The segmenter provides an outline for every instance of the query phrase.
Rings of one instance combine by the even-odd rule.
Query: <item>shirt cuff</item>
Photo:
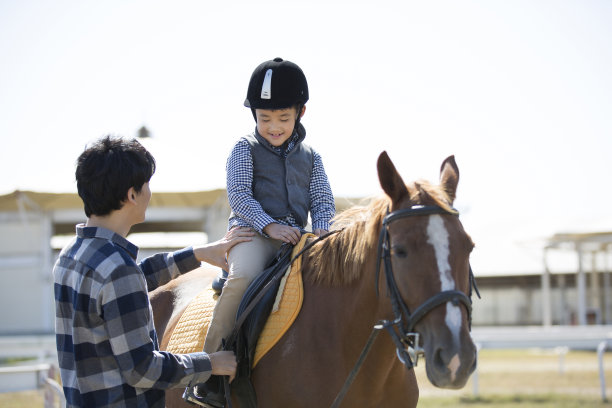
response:
[[[191,246],[186,248],[173,252],[173,257],[178,268],[181,274],[188,272],[201,266],[201,262],[196,259],[193,249]]]
[[[329,231],[330,227],[330,223],[329,222],[321,221],[317,221],[312,223],[312,230],[321,229],[328,231]]]
[[[205,382],[209,379],[212,373],[212,366],[209,355],[204,352],[199,352],[195,353],[189,353],[192,359],[194,371],[194,376],[192,382],[192,384],[200,383]]]
[[[268,225],[277,222],[271,217],[265,213],[261,214],[263,215],[257,217],[254,221],[254,227],[258,232],[263,233],[263,229]]]

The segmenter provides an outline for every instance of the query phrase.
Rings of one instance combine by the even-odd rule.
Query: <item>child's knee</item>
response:
[[[258,265],[250,264],[248,262],[242,263],[238,263],[234,262],[230,264],[229,279],[244,279],[250,282],[253,280],[263,271],[264,267],[258,267]]]

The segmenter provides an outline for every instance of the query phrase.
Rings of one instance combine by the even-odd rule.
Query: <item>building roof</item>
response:
[[[16,190],[12,193],[0,196],[0,211],[17,211],[21,208],[32,210],[48,211],[66,209],[82,208],[83,204],[79,196],[75,193],[56,193],[25,191]],[[206,207],[215,203],[219,200],[226,200],[226,193],[224,189],[218,189],[207,191],[185,192],[155,192],[152,196],[150,204],[151,207]]]
[[[83,204],[77,193],[61,193],[39,192],[17,190],[13,192],[5,195],[0,195],[0,212],[17,211],[21,208],[32,210],[49,211],[56,210],[82,208]],[[219,200],[227,201],[226,193],[226,189],[214,189],[216,190],[185,192],[153,192],[149,207],[207,207],[219,202]],[[335,197],[335,204],[338,211],[341,211],[362,202],[363,198],[355,198]]]
[[[612,232],[604,231],[599,232],[564,233],[557,233],[547,239],[546,248],[549,249],[565,249],[576,250],[580,248],[594,250],[604,250],[612,244]]]

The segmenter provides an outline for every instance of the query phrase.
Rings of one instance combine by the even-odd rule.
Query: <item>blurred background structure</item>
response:
[[[585,233],[560,233],[550,236],[541,249],[541,267],[526,273],[491,274],[482,271],[476,275],[482,298],[474,302],[473,326],[572,325],[612,324],[612,315],[609,255],[612,247],[612,233]],[[74,236],[75,224],[84,221],[81,199],[74,193],[46,193],[26,191],[17,191],[0,197],[0,273],[11,278],[11,284],[0,287],[0,335],[51,334],[54,330],[54,319],[51,269],[59,251]],[[170,192],[153,194],[146,222],[133,227],[129,239],[141,247],[140,258],[159,251],[175,250],[198,242],[218,239],[225,233],[229,207],[224,189],[196,192]],[[337,207],[340,212],[359,199],[337,198]],[[550,264],[565,265],[562,270],[552,270]]]

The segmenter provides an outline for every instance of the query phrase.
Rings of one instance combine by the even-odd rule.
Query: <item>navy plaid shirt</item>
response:
[[[241,138],[234,147],[227,161],[227,190],[229,203],[234,215],[229,221],[229,228],[237,226],[250,227],[262,233],[265,226],[274,222],[302,229],[292,216],[274,219],[264,211],[259,202],[254,199],[252,190],[253,178],[253,162],[249,143],[245,138]],[[310,212],[311,222],[313,230],[317,229],[330,230],[330,219],[335,215],[335,202],[327,176],[320,155],[312,149],[314,162],[311,177],[309,193],[311,205]],[[277,147],[269,145],[284,157],[299,143],[299,137],[297,132],[292,135],[285,147]]]
[[[165,388],[187,386],[190,381],[203,382],[210,377],[211,364],[207,353],[175,354],[160,351],[147,292],[200,265],[191,248],[171,253],[158,254],[136,263],[138,248],[122,237],[105,228],[77,225],[77,237],[61,252],[53,270],[56,311],[56,339],[61,378],[68,407],[165,407]]]

